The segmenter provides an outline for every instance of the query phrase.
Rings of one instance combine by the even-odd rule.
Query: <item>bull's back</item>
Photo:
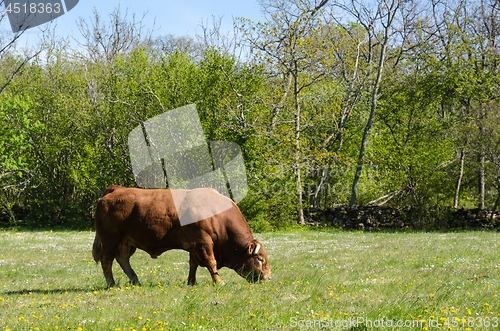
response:
[[[125,230],[132,231],[137,228],[142,229],[148,228],[152,225],[160,225],[167,226],[172,223],[175,223],[175,210],[169,190],[148,190],[132,188],[126,188],[118,186],[113,186],[106,189],[105,194],[99,200],[96,212],[99,216],[96,220],[96,229],[98,221],[103,228],[108,228],[108,230]]]

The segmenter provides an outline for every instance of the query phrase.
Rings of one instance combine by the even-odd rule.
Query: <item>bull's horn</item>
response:
[[[253,255],[257,255],[260,249],[261,246],[258,242],[253,253]]]

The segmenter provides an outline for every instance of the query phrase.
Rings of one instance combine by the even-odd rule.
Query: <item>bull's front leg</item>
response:
[[[223,285],[225,284],[219,275],[217,269],[217,263],[213,251],[212,245],[203,245],[203,246],[195,250],[194,254],[199,263],[196,263],[206,267],[210,274],[214,283]],[[190,272],[191,270],[191,261],[190,263]],[[196,271],[194,269],[194,274]],[[191,276],[191,271],[190,274]]]
[[[225,283],[221,278],[218,273],[217,268],[217,264],[215,258],[211,260],[210,259],[209,263],[206,268],[207,268],[211,275],[213,281],[215,285],[216,284],[224,285]]]

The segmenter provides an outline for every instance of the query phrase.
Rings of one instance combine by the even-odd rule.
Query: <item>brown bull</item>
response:
[[[93,260],[101,263],[108,288],[115,285],[112,270],[112,263],[115,258],[133,284],[140,284],[136,274],[130,265],[129,259],[137,248],[144,250],[154,259],[169,249],[181,249],[190,252],[188,285],[196,285],[196,271],[198,266],[206,267],[210,273],[214,283],[224,283],[216,270],[228,266],[250,282],[268,280],[271,273],[267,256],[260,242],[254,239],[250,228],[237,206],[231,201],[232,207],[216,215],[181,227],[170,189],[147,189],[127,188],[119,186],[110,186],[99,200],[95,216],[96,237],[93,246]],[[192,212],[210,209],[212,201],[216,202],[226,198],[222,196],[215,190],[208,188],[201,188],[192,190],[177,190],[175,195],[182,194],[184,201]]]

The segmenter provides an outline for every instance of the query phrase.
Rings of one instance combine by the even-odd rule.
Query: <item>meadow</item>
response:
[[[91,249],[94,232],[58,231],[33,232],[27,231],[0,231],[0,330],[300,330],[492,330],[500,328],[500,235],[496,232],[419,233],[375,233],[336,231],[316,231],[298,228],[287,232],[260,233],[254,236],[263,243],[271,262],[272,278],[268,283],[249,284],[230,269],[221,269],[220,274],[226,285],[214,286],[206,269],[198,268],[198,286],[187,286],[188,254],[182,251],[168,251],[155,260],[139,250],[130,260],[143,285],[139,287],[129,285],[126,277],[115,261],[114,270],[117,287],[106,290],[101,268],[92,260]]]

